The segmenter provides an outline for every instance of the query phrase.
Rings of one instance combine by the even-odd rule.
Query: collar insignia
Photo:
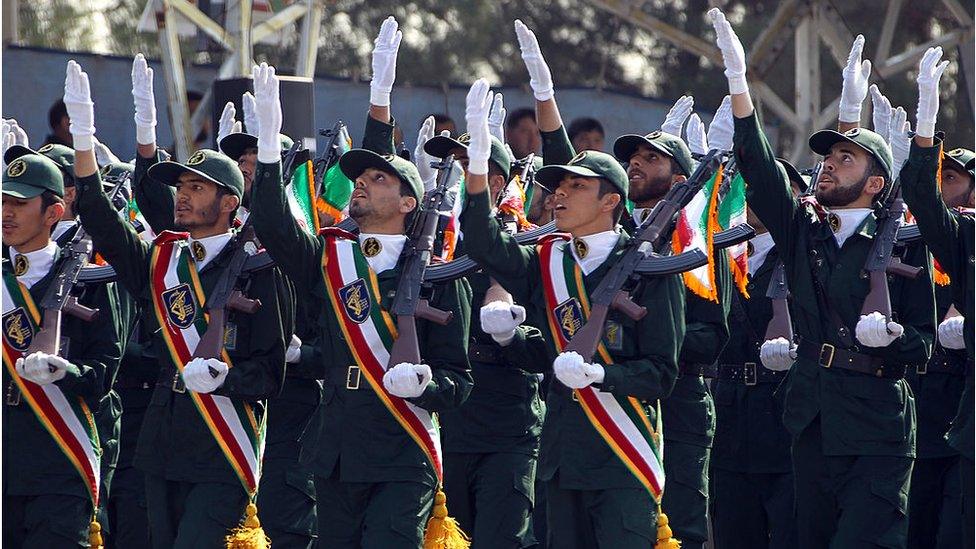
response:
[[[30,264],[28,259],[26,255],[21,254],[17,254],[14,258],[14,275],[17,277],[23,276],[28,272]]]
[[[204,245],[198,241],[193,241],[191,244],[191,250],[193,258],[196,262],[200,262],[204,260],[206,256],[206,249]]]
[[[841,220],[839,216],[835,213],[832,212],[827,214],[827,220],[828,224],[833,232],[836,233],[840,230],[841,226]]]
[[[580,259],[582,259],[586,257],[588,253],[588,245],[584,239],[580,238],[574,238],[573,241],[573,247],[577,257]]]
[[[380,241],[373,237],[368,237],[363,242],[361,246],[364,256],[370,258],[377,256],[382,251],[382,245]]]

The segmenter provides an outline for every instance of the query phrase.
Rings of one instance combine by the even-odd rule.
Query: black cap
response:
[[[444,158],[451,154],[451,151],[457,148],[462,148],[466,150],[470,142],[470,133],[464,133],[456,139],[446,136],[438,135],[428,140],[424,145],[424,151],[436,158]],[[495,164],[503,173],[507,179],[511,177],[511,168],[512,160],[503,144],[496,137],[491,136],[491,144],[489,160]]]
[[[149,168],[147,175],[158,182],[168,185],[175,186],[178,182],[179,176],[187,172],[193,173],[229,190],[240,199],[243,195],[244,183],[242,174],[235,160],[231,160],[228,156],[209,149],[200,149],[191,156],[185,164],[171,161],[158,162]]]
[[[258,137],[245,133],[231,133],[219,141],[219,150],[236,162],[245,152],[249,148],[257,148],[258,144]],[[294,143],[291,138],[283,134],[279,134],[280,147],[282,152],[290,150]]]

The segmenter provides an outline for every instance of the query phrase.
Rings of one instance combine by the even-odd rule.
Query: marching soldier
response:
[[[812,206],[795,200],[762,132],[748,92],[742,46],[720,9],[710,10],[726,69],[735,119],[734,152],[746,181],[749,205],[770,232],[784,262],[793,299],[794,321],[800,339],[796,361],[784,384],[785,404],[784,423],[793,438],[792,450],[796,492],[798,536],[801,547],[881,545],[905,546],[907,530],[907,494],[915,446],[914,399],[904,377],[906,365],[927,361],[934,332],[934,300],[925,247],[916,247],[901,260],[923,270],[916,280],[897,278],[889,282],[892,319],[877,311],[860,314],[870,284],[861,275],[878,224],[871,208],[893,180],[891,151],[883,137],[867,129],[817,132],[810,140],[811,150],[825,156],[816,194],[823,216]],[[856,121],[868,89],[856,43],[850,73],[858,78],[845,79],[840,121]]]
[[[141,430],[133,462],[146,476],[146,494],[152,547],[218,546],[248,511],[245,529],[255,525],[253,502],[259,482],[266,399],[278,393],[284,373],[285,333],[292,333],[292,319],[281,314],[289,311],[290,292],[276,268],[253,273],[241,289],[248,298],[261,302],[258,315],[227,311],[223,338],[214,340],[215,349],[204,349],[208,320],[202,308],[224,274],[233,252],[231,224],[243,190],[243,179],[234,163],[216,151],[199,150],[184,164],[161,162],[152,165],[145,175],[177,187],[175,223],[189,233],[162,233],[152,244],[142,241],[130,225],[122,221],[102,190],[92,151],[77,150],[75,168],[79,192],[78,206],[83,225],[92,236],[95,246],[113,267],[122,286],[140,302],[142,327],[155,335],[154,348],[158,349],[160,372]],[[75,143],[93,132],[93,110],[87,76],[75,62],[69,63],[65,89]],[[141,158],[156,154],[154,120],[137,106],[137,139]],[[151,80],[151,71],[141,70],[138,78]]]
[[[356,148],[340,157],[340,168],[356,185],[348,208],[360,231],[358,238],[341,230],[327,230],[317,237],[308,234],[292,220],[282,187],[278,134],[281,123],[278,83],[273,68],[262,66],[254,72],[256,109],[259,131],[252,218],[262,243],[293,282],[300,300],[313,296],[323,351],[319,374],[325,378],[325,394],[318,418],[318,440],[307,449],[318,499],[319,542],[322,547],[380,547],[421,546],[427,517],[434,511],[434,520],[442,521],[445,513],[443,494],[438,494],[441,454],[434,434],[421,427],[432,423],[431,413],[459,406],[470,390],[471,382],[466,352],[470,291],[462,280],[435,287],[430,305],[455,314],[444,327],[422,320],[416,326],[422,364],[403,362],[386,367],[398,328],[384,309],[393,298],[401,275],[399,259],[408,237],[404,234],[423,197],[423,185],[415,166],[399,157]],[[391,17],[383,23],[375,53],[372,104],[388,111],[400,33]]]
[[[955,349],[965,348],[965,384],[957,412],[951,423],[947,437],[948,446],[959,453],[959,478],[962,494],[962,542],[957,546],[974,547],[974,498],[973,390],[974,384],[973,320],[974,270],[973,264],[974,226],[973,215],[948,209],[946,202],[951,185],[939,189],[938,172],[943,171],[942,185],[946,185],[948,172],[952,171],[961,176],[955,156],[942,154],[942,141],[936,138],[934,130],[939,106],[939,81],[949,61],[939,62],[942,56],[942,48],[930,48],[922,58],[918,75],[919,97],[915,138],[910,138],[909,127],[893,129],[899,142],[906,146],[911,142],[908,160],[901,172],[905,200],[916,220],[922,235],[942,269],[950,278],[953,305],[963,315],[947,319],[939,327],[939,344]],[[970,156],[964,168],[971,179],[973,174],[974,160]],[[940,519],[939,544],[951,542],[951,538],[942,538],[942,515]],[[947,478],[946,483],[951,485],[952,479]]]
[[[76,214],[74,210],[74,204],[76,196],[73,169],[75,151],[69,147],[58,144],[46,144],[36,151],[21,145],[15,145],[7,149],[4,155],[5,164],[10,164],[13,160],[26,154],[41,154],[54,162],[57,166],[62,179],[65,191],[64,198],[65,212],[53,230],[52,238],[61,248],[73,238],[77,228]]]
[[[10,247],[11,259],[3,262],[4,411],[3,416],[3,544],[12,547],[67,547],[101,543],[100,525],[95,520],[96,507],[102,507],[102,453],[109,450],[99,438],[111,407],[107,397],[122,353],[118,299],[113,283],[87,286],[78,298],[81,305],[98,310],[99,322],[91,323],[69,315],[51,316],[41,301],[57,281],[56,275],[64,254],[51,237],[51,230],[62,217],[65,208],[63,179],[58,166],[44,155],[29,153],[12,160],[3,175],[3,244]]]

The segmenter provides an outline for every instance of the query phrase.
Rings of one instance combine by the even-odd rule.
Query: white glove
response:
[[[370,86],[370,104],[378,106],[390,106],[390,95],[395,79],[397,55],[402,36],[402,32],[398,30],[398,24],[392,15],[383,22],[374,44],[372,56],[372,78]]]
[[[940,323],[938,327],[938,340],[942,347],[949,349],[962,349],[965,347],[964,334],[964,316],[953,316]]]
[[[258,128],[258,161],[262,163],[273,164],[281,161],[281,147],[279,135],[282,124],[282,113],[279,92],[279,81],[272,66],[263,63],[259,66],[252,67],[252,76],[255,93],[255,112]]]
[[[259,121],[256,112],[255,96],[249,91],[242,94],[243,126],[243,130],[250,135],[257,136],[259,129]]]
[[[697,113],[691,115],[686,126],[686,140],[689,148],[692,153],[705,155],[707,153],[708,145],[706,139],[706,132],[704,124]]]
[[[139,53],[135,56],[131,70],[132,92],[135,109],[136,138],[138,144],[148,145],[156,143],[156,137],[155,130],[157,122],[153,85],[153,69],[149,68],[143,54]]]
[[[530,87],[532,88],[534,97],[539,101],[546,101],[552,99],[554,95],[554,87],[551,72],[541,52],[536,35],[518,18],[515,22],[515,29],[522,57],[530,76]]]
[[[940,62],[944,52],[941,47],[927,49],[920,62],[917,80],[919,91],[919,95],[916,120],[916,134],[924,138],[934,138],[935,126],[939,108],[939,82],[949,62],[945,61]]]
[[[404,362],[398,364],[386,371],[383,377],[383,385],[390,394],[402,398],[415,398],[421,396],[432,379],[432,373],[430,367],[424,364],[413,364]]]
[[[297,337],[299,336],[293,334],[285,353],[285,363],[296,363],[300,362],[302,341]]]
[[[864,345],[868,347],[886,347],[900,337],[904,333],[904,329],[899,323],[887,321],[884,315],[877,311],[866,315],[862,315],[855,328],[855,333],[858,340]]]
[[[665,119],[660,128],[662,132],[668,133],[676,136],[680,136],[682,127],[691,114],[694,106],[694,98],[691,96],[683,95],[675,102],[666,115]]]
[[[468,172],[472,174],[483,175],[488,173],[488,162],[490,155],[490,135],[488,127],[488,117],[493,100],[493,95],[486,80],[482,78],[477,80],[472,86],[467,94],[465,115],[470,141],[468,145]]]
[[[869,89],[872,100],[872,108],[873,130],[890,143],[891,139],[891,122],[893,114],[893,108],[888,98],[882,94],[876,84],[872,84]]]
[[[217,359],[211,358],[194,358],[185,365],[182,374],[186,388],[194,392],[201,393],[211,393],[221,386],[226,378],[228,373],[228,368],[227,364]],[[211,374],[211,369],[217,372],[216,378]]]
[[[501,143],[505,144],[504,124],[507,114],[503,104],[503,97],[501,93],[496,93],[492,105],[491,110],[488,116],[488,124],[490,135],[496,137]]]
[[[571,351],[560,353],[553,362],[553,368],[556,378],[566,386],[573,389],[582,389],[594,383],[601,383],[605,375],[605,369],[600,364],[587,364],[579,353]]]
[[[739,39],[722,11],[717,8],[712,8],[708,13],[716,33],[716,42],[721,51],[726,69],[725,74],[728,80],[730,94],[739,94],[748,92],[746,76],[746,66],[744,50]]]
[[[235,120],[236,114],[236,107],[232,101],[228,101],[225,105],[220,116],[218,125],[217,140],[218,145],[224,138],[233,133],[235,133],[235,126],[239,123]]]
[[[517,327],[525,321],[525,310],[522,306],[501,301],[493,301],[480,308],[480,321],[482,330],[491,336],[493,340],[503,346],[508,345],[514,337]]]
[[[734,125],[731,102],[731,96],[726,95],[713,117],[709,125],[707,136],[707,141],[709,149],[718,149],[724,151],[731,151],[733,147],[733,143]]]
[[[16,370],[23,378],[39,385],[45,385],[64,379],[69,362],[61,357],[41,352],[34,352],[26,357],[18,359],[15,365]]]
[[[74,150],[79,151],[93,150],[93,137],[95,133],[93,104],[91,96],[88,76],[74,60],[69,60],[67,67],[63,98],[70,121],[70,126],[69,130],[73,138]]]
[[[860,121],[861,109],[868,92],[868,83],[871,71],[871,62],[867,60],[862,61],[862,53],[865,41],[864,36],[859,34],[855,39],[848,57],[847,63],[843,71],[843,80],[841,96],[839,106],[839,122],[856,123]]]
[[[796,350],[796,345],[784,338],[781,337],[764,341],[760,349],[760,359],[764,367],[770,370],[777,371],[784,371],[789,369],[792,365],[797,357]]]
[[[899,174],[910,153],[912,137],[911,132],[911,126],[907,119],[907,112],[901,107],[897,107],[893,112],[889,126],[890,130],[890,145],[892,153],[892,168],[895,175]]]
[[[14,135],[10,130],[11,126],[7,119],[2,119],[2,127],[0,127],[0,166],[3,166],[3,170],[5,173],[5,164],[3,161],[3,157],[8,149],[15,144],[16,137]]]
[[[15,119],[11,119],[8,121],[9,127],[8,131],[13,133],[14,137],[14,144],[29,148],[29,141],[28,136]]]
[[[97,137],[93,137],[93,142],[96,161],[99,166],[105,166],[114,163],[120,162],[120,159],[105,145],[98,140]]]
[[[426,142],[433,138],[435,124],[435,120],[433,116],[429,116],[423,123],[419,131],[413,157],[418,171],[426,190],[433,186],[437,174],[429,164],[435,160],[423,149]]]

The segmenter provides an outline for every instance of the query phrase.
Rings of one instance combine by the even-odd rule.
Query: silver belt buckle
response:
[[[757,364],[754,362],[746,362],[743,366],[743,381],[746,386],[755,386],[758,382],[758,375]]]
[[[357,390],[360,388],[361,378],[361,369],[356,365],[350,365],[347,371],[346,384],[346,390]]]
[[[171,389],[173,392],[182,394],[186,392],[186,387],[183,378],[178,370],[174,375],[171,386]]]

